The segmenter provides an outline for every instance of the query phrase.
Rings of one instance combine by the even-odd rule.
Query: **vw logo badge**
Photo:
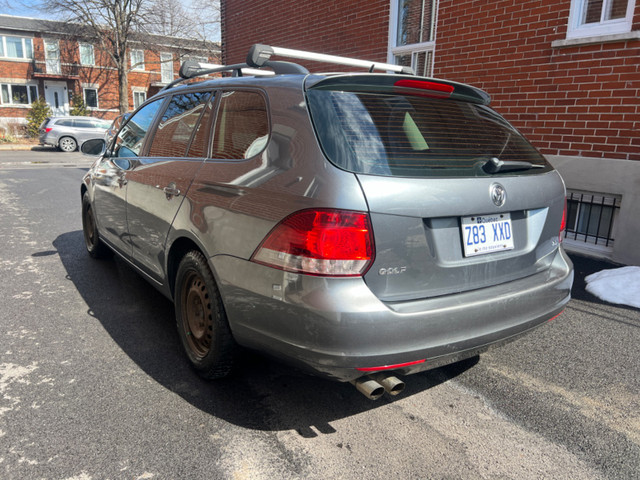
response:
[[[492,200],[495,205],[499,207],[503,206],[506,200],[506,190],[501,184],[495,183],[490,186],[490,195]]]

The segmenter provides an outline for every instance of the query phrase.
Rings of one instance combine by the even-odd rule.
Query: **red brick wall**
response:
[[[529,1],[524,0],[472,1],[441,0],[438,18],[434,75],[476,85],[491,94],[493,107],[513,123],[545,154],[599,157],[640,160],[640,40],[633,40],[558,48],[552,48],[551,41],[565,39],[570,5],[569,0]],[[640,29],[640,2],[637,2],[634,29]]]
[[[599,157],[640,160],[640,40],[634,40],[559,48],[552,48],[550,42],[566,38],[570,0],[551,0],[543,2],[531,0],[441,0],[439,4],[434,76],[470,83],[486,90],[493,98],[492,105],[518,128],[545,154]],[[224,61],[229,64],[244,61],[250,44],[259,43],[383,61],[387,58],[389,0],[320,1],[294,2],[279,0],[222,0]],[[636,2],[635,30],[640,29],[640,2]]]
[[[387,49],[389,6],[389,0],[354,0],[339,2],[329,2],[325,0],[312,0],[291,2],[287,0],[275,0],[227,1],[223,0],[221,4],[224,26],[222,30],[223,54],[223,61],[227,64],[243,62],[251,45],[255,43],[263,43],[277,46],[386,62],[387,58]],[[318,64],[301,62],[311,70],[318,71]]]
[[[59,40],[61,62],[63,66],[63,76],[34,75],[34,69],[31,61],[8,61],[0,60],[0,78],[6,79],[25,80],[38,85],[39,95],[44,97],[44,81],[66,82],[69,92],[82,95],[83,91],[82,84],[98,84],[99,110],[89,110],[89,115],[110,120],[119,114],[118,86],[117,73],[114,69],[110,55],[94,46],[95,67],[80,66],[79,48],[76,40],[63,37]],[[132,87],[138,87],[147,91],[148,99],[161,88],[153,85],[161,82],[160,54],[150,50],[145,50],[145,70],[141,72],[129,71],[128,82],[129,109],[133,110],[133,94]],[[33,35],[34,57],[37,66],[44,71],[45,67],[44,41],[41,34],[37,33]],[[26,118],[29,111],[28,107],[5,106],[0,104],[0,117]],[[178,73],[180,66],[179,54],[174,51],[174,76]],[[209,58],[212,63],[220,62],[215,54],[210,52]],[[158,51],[166,51],[160,47]],[[67,68],[69,74],[64,74]],[[109,68],[98,68],[102,66]]]

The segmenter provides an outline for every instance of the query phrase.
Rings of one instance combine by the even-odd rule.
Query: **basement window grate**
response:
[[[577,243],[581,242],[587,244],[605,247],[611,249],[614,243],[614,228],[621,203],[621,196],[573,191],[567,191],[567,226],[565,234],[565,238]]]

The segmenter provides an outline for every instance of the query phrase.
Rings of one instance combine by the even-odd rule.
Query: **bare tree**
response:
[[[42,0],[41,8],[65,20],[69,28],[70,32],[94,41],[100,49],[109,55],[117,71],[119,102],[119,108],[122,113],[129,110],[128,93],[128,78],[129,66],[127,60],[127,52],[136,32],[145,0]]]
[[[185,3],[180,0],[153,0],[142,15],[144,21],[141,26],[149,33],[199,40],[209,41],[219,39],[220,31],[220,7],[219,0],[193,0]]]

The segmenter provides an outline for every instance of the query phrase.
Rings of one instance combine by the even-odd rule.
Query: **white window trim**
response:
[[[82,86],[83,92],[83,100],[85,104],[85,107],[89,110],[99,110],[99,89],[97,85],[96,85],[90,84],[92,85],[84,85]],[[96,94],[96,104],[98,104],[94,107],[88,105],[86,99],[86,91],[89,90],[95,90]]]
[[[147,90],[139,87],[133,87],[132,90],[132,100],[134,109],[137,108],[135,104],[135,99],[136,93],[139,94],[144,94],[144,99],[138,106],[142,105],[147,99]]]
[[[2,49],[3,55],[0,55],[0,58],[4,59],[15,60],[31,60],[34,58],[34,54],[33,39],[30,37],[23,37],[15,35],[0,35],[0,42],[2,45]],[[22,41],[23,57],[13,57],[7,56],[7,50],[6,39],[7,37],[16,38],[20,38]],[[27,48],[27,40],[29,43],[30,48]],[[28,56],[28,51],[31,51],[31,56]]]
[[[80,64],[86,66],[94,66],[95,64],[95,50],[93,45],[89,43],[84,42],[80,42],[78,45],[80,61]],[[91,63],[85,63],[83,62],[82,51],[82,46],[85,46],[90,47],[91,51]]]
[[[130,52],[130,65],[132,70],[135,71],[144,71],[145,69],[145,59],[144,50],[142,49],[131,49]],[[141,52],[141,54],[142,62],[138,62],[134,60],[134,52]]]
[[[30,108],[32,103],[38,98],[40,97],[39,89],[37,83],[16,81],[2,81],[0,84],[0,106],[8,106],[22,108]],[[27,96],[28,102],[27,104],[17,103],[13,103],[13,95],[14,94],[10,93],[9,98],[9,103],[4,103],[2,96],[2,86],[8,85],[11,92],[13,86],[27,86]],[[35,87],[36,91],[36,97],[32,99],[31,91],[31,87]]]
[[[159,57],[160,61],[161,83],[167,83],[172,82],[175,76],[174,69],[174,63],[173,65],[174,58],[173,53],[167,52],[161,52]],[[167,82],[164,80],[163,75],[165,69],[170,69],[171,79]],[[169,62],[165,61],[168,59],[163,59],[163,56],[167,56],[171,58]]]
[[[600,36],[609,36],[614,34],[618,34],[631,32],[635,4],[635,0],[628,0],[627,10],[625,18],[612,20],[608,20],[597,23],[581,25],[583,15],[587,0],[572,0],[569,18],[566,38],[570,39]],[[611,0],[605,0],[606,3]]]
[[[428,51],[430,50],[434,52],[432,56],[432,64],[429,69],[433,72],[435,57],[435,51],[437,27],[437,21],[439,2],[435,0],[433,16],[434,17],[433,26],[433,41],[397,46],[398,14],[399,0],[390,0],[390,13],[389,24],[388,47],[388,63],[395,64],[395,55],[411,54],[412,56],[412,63],[411,67],[415,70],[416,66],[414,64],[416,56],[412,54],[416,52]]]

